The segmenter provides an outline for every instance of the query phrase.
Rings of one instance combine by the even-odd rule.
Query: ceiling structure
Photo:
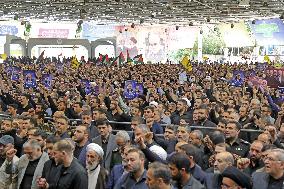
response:
[[[75,22],[81,19],[88,21],[93,21],[99,24],[126,24],[130,23],[141,24],[164,24],[175,25],[179,24],[183,25],[192,24],[196,25],[206,23],[210,23],[214,24],[223,22],[228,23],[237,22],[241,20],[250,20],[268,18],[283,17],[284,9],[284,0],[2,0],[0,3],[0,20],[9,20],[13,19],[24,20],[55,21],[70,21]]]

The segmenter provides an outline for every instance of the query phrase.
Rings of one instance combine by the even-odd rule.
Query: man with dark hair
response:
[[[88,133],[87,126],[85,125],[80,125],[76,127],[74,134],[74,140],[76,143],[74,153],[74,157],[76,157],[83,166],[84,168],[86,165],[86,148],[89,143],[90,143],[88,139]]]
[[[250,145],[249,143],[243,140],[238,137],[241,127],[241,125],[237,122],[231,121],[227,123],[226,128],[225,134],[226,138],[226,142],[230,147],[230,151],[233,153],[238,155],[242,157],[247,157],[249,151]]]
[[[158,162],[154,162],[149,165],[147,173],[147,177],[146,184],[147,184],[149,189],[172,189],[173,187],[171,184],[171,173],[169,167],[166,165]]]
[[[198,112],[198,119],[201,126],[208,127],[216,127],[216,124],[211,121],[208,119],[209,115],[209,109],[207,105],[203,104],[199,107]]]
[[[249,175],[251,175],[257,170],[263,167],[263,165],[261,162],[261,154],[263,146],[263,144],[261,141],[255,140],[250,146],[249,154],[248,157],[239,159],[237,162],[238,168],[239,169],[243,171]]]
[[[56,183],[54,187],[54,188],[59,189],[88,189],[88,178],[86,170],[82,167],[80,163],[74,158],[73,153],[74,147],[68,139],[64,139],[54,144],[54,150],[53,148],[55,162],[62,165],[61,171]],[[45,189],[50,188],[48,183],[45,178],[40,178],[37,183],[38,187]]]
[[[138,125],[143,124],[145,123],[144,119],[141,117],[136,116],[132,118],[131,121],[131,129],[134,130]]]
[[[146,181],[146,170],[144,169],[145,157],[144,153],[141,151],[137,149],[130,149],[128,152],[127,156],[128,170],[129,172],[123,175],[119,180],[114,189],[127,189],[132,188],[139,189],[143,189],[147,188]]]
[[[18,106],[17,104],[9,104],[7,110],[9,114],[10,115],[12,116],[10,117],[16,117],[17,116],[17,112]]]
[[[119,122],[129,122],[131,119],[131,117],[123,112],[120,106],[119,105],[118,99],[114,98],[112,98],[110,103],[110,107],[108,113],[108,119],[112,121]],[[130,129],[129,125],[121,124],[113,124],[112,127],[117,130],[130,130]]]
[[[204,186],[198,181],[190,174],[190,161],[187,155],[183,153],[176,153],[171,156],[170,157],[168,161],[169,161],[169,167],[171,171],[172,179],[176,182],[175,184],[177,188],[188,189],[204,189]]]
[[[75,119],[80,119],[81,117],[83,103],[81,102],[77,102],[79,101],[75,102],[74,102],[72,107],[75,114],[74,114],[72,118]]]
[[[46,138],[46,148],[49,158],[49,159],[44,165],[41,178],[44,178],[49,185],[49,188],[54,188],[58,179],[60,175],[60,172],[62,165],[59,165],[54,159],[53,147],[56,142],[60,141],[60,138],[52,135]],[[39,182],[39,179],[36,181]]]
[[[194,178],[198,180],[199,182],[203,184],[205,180],[205,173],[202,169],[198,164],[196,164],[197,161],[202,158],[199,153],[198,148],[191,144],[185,144],[180,147],[181,151],[187,155],[190,161],[190,172]]]
[[[82,123],[85,125],[87,125],[88,134],[89,140],[90,140],[98,136],[99,136],[99,132],[93,121],[92,123],[92,115],[91,111],[86,110],[81,113],[82,121]]]
[[[183,119],[190,125],[193,123],[193,118],[192,113],[188,112],[187,109],[187,101],[183,99],[181,99],[177,101],[176,107],[177,107],[175,112],[173,113],[172,114],[170,118],[171,118],[171,123],[177,125],[181,124],[180,123],[180,120]]]
[[[154,107],[150,106],[148,106],[144,108],[144,115],[143,115],[146,122],[146,124],[149,128],[154,134],[163,134],[163,129],[160,124],[154,121],[154,117],[155,113],[154,115],[155,110]]]
[[[69,127],[68,122],[68,118],[64,116],[60,116],[62,117],[58,117],[55,121],[55,124],[56,136],[59,136],[61,139],[70,138],[70,137],[68,133],[68,129]]]
[[[45,112],[45,108],[44,104],[40,103],[36,103],[35,112],[35,113],[44,112]]]
[[[97,120],[96,125],[97,123],[97,127],[100,133],[100,135],[95,138],[94,138],[92,142],[97,144],[101,146],[103,149],[105,153],[104,152],[103,164],[104,168],[110,171],[110,166],[112,154],[113,150],[117,148],[117,143],[116,145],[115,137],[111,132],[112,127],[106,119],[99,119],[101,120]]]
[[[20,97],[19,102],[18,113],[20,116],[23,112],[27,112],[31,109],[34,108],[32,104],[30,102],[30,95],[26,94],[22,94]]]
[[[41,130],[36,130],[33,134],[28,136],[28,140],[37,140],[39,143],[43,151],[45,150],[46,144],[45,139],[46,141],[47,136],[46,132],[45,132]]]

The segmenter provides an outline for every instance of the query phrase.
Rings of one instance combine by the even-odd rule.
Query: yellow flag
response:
[[[192,64],[191,64],[189,59],[188,56],[186,56],[182,59],[181,63],[186,70],[188,71],[192,71]]]
[[[6,60],[7,56],[6,54],[0,54],[0,59]]]
[[[73,57],[71,61],[71,66],[72,68],[76,68],[77,69],[80,65],[80,64],[77,59],[76,57]]]
[[[272,64],[271,63],[270,59],[268,55],[265,55],[264,58],[264,62],[267,62],[268,64]]]
[[[279,62],[276,62],[274,65],[275,68],[277,69],[281,69],[283,66],[283,64]]]

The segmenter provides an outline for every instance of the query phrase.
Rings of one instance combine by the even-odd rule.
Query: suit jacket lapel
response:
[[[29,161],[26,155],[22,158],[24,159],[19,159],[22,161],[19,161],[18,168],[18,169],[22,171],[19,172],[18,179],[18,188],[19,188],[25,173],[26,169],[28,165]]]
[[[105,158],[106,160],[108,156],[109,156],[113,149],[114,143],[114,137],[111,133],[108,140],[106,155]]]
[[[44,151],[39,161],[34,173],[32,184],[32,187],[35,183],[37,178],[40,177],[41,177],[42,173],[42,171],[44,164],[47,160],[48,159],[49,159],[47,156],[47,155]]]

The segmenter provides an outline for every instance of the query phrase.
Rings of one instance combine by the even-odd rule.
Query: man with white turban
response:
[[[107,178],[107,173],[106,171],[100,164],[103,159],[104,155],[104,151],[103,151],[102,147],[95,143],[89,143],[91,144],[87,145],[86,151],[86,166],[88,174],[88,188],[91,189],[103,189],[107,186],[105,186],[105,182]]]

